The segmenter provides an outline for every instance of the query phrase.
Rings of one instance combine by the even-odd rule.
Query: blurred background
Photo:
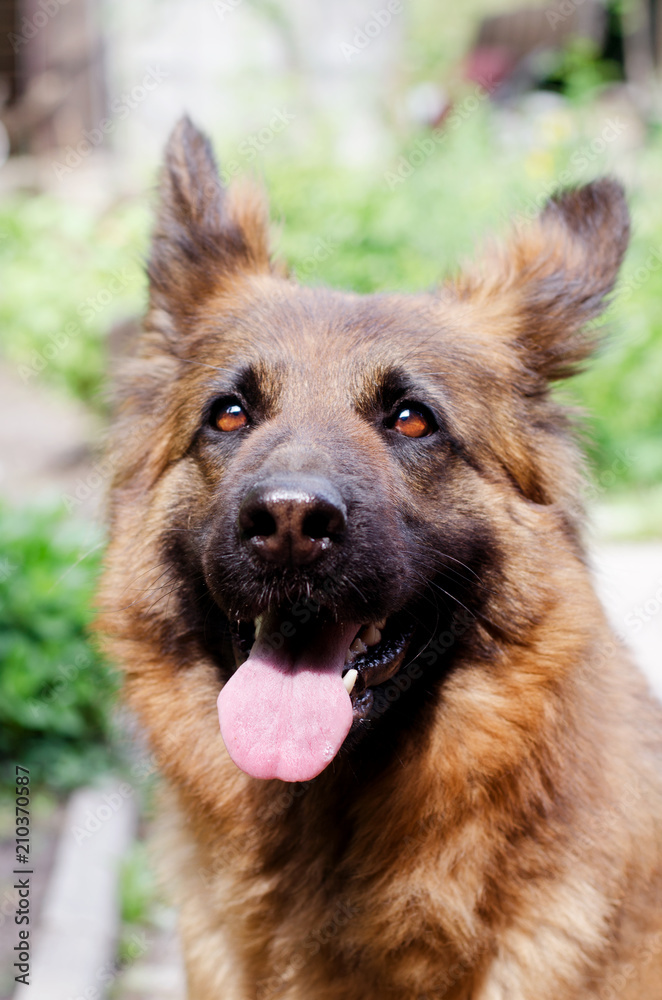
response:
[[[89,640],[90,604],[103,551],[102,505],[109,472],[100,448],[108,413],[108,375],[146,302],[144,267],[159,159],[168,131],[185,110],[212,136],[225,180],[249,172],[264,179],[271,195],[275,246],[299,280],[366,291],[428,289],[467,256],[483,234],[535,216],[554,189],[612,172],[628,187],[634,236],[617,295],[606,316],[607,339],[592,368],[558,392],[584,409],[590,472],[586,493],[596,578],[621,640],[632,647],[658,693],[662,687],[662,0],[514,0],[368,0],[141,0],[0,0],[0,753],[2,760],[0,821],[0,998],[13,996],[16,892],[13,886],[14,764],[31,769],[34,982],[30,1000],[109,996],[126,1000],[174,1000],[183,994],[172,912],[164,903],[144,843],[150,824],[156,763],[113,704],[118,680]]]

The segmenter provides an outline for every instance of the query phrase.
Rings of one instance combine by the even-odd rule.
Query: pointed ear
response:
[[[525,367],[537,384],[570,376],[596,346],[596,338],[582,328],[605,309],[605,299],[613,289],[629,238],[629,215],[622,185],[611,179],[603,179],[577,189],[561,192],[552,198],[534,222],[518,228],[506,244],[491,251],[475,269],[471,269],[454,284],[457,297],[472,302],[497,321],[500,336],[505,336],[517,350]]]
[[[160,185],[160,199],[148,268],[151,302],[175,317],[186,319],[205,297],[220,289],[239,272],[270,272],[267,208],[259,191],[245,187],[229,193],[222,186],[209,140],[194,126],[188,117],[183,117],[176,125],[167,143]]]

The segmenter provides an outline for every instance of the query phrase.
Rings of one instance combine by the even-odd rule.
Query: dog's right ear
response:
[[[597,346],[595,332],[587,329],[587,324],[603,312],[616,280],[629,240],[629,215],[623,186],[615,180],[604,178],[578,188],[563,191],[551,198],[540,215],[530,225],[518,226],[505,244],[492,246],[475,267],[470,267],[452,286],[457,298],[477,306],[476,323],[485,322],[488,315],[495,344],[508,343],[518,363],[520,388],[527,394],[535,395],[546,390],[549,383],[572,375]]]
[[[264,198],[257,189],[244,186],[234,192],[226,191],[221,182],[209,140],[185,116],[177,123],[167,143],[160,187],[160,202],[148,266],[151,304],[157,308],[165,309],[174,320],[185,323],[197,311],[206,298],[227,286],[233,277],[242,272],[268,273],[270,269],[268,242],[268,216]]]

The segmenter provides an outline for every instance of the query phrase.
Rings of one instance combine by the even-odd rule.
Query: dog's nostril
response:
[[[252,538],[258,536],[269,537],[277,532],[277,524],[275,519],[267,509],[258,509],[248,512],[246,517],[242,519],[242,529],[243,533],[246,538]]]
[[[328,537],[335,532],[332,526],[333,517],[329,512],[322,510],[318,510],[308,513],[304,518],[302,524],[302,534],[312,539],[322,539]]]

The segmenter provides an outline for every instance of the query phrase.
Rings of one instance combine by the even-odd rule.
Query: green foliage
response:
[[[651,136],[647,149],[641,153],[639,183],[628,191],[632,214],[632,241],[608,317],[603,347],[586,371],[571,383],[570,390],[588,414],[592,441],[590,451],[599,475],[608,487],[619,483],[649,487],[662,481],[662,317],[659,306],[662,299],[662,204],[654,194],[662,151],[662,134]]]
[[[120,897],[121,919],[124,924],[134,925],[143,924],[147,922],[156,900],[156,886],[147,847],[144,842],[137,842],[132,846],[130,851],[123,861],[120,878]]]
[[[136,841],[123,860],[119,881],[121,926],[117,952],[117,972],[120,974],[145,957],[152,928],[158,927],[163,907],[158,895],[156,878],[152,866],[148,848],[144,841]],[[120,979],[111,995],[124,995],[123,983]]]
[[[569,39],[565,47],[557,52],[548,54],[551,61],[545,85],[556,87],[572,100],[580,102],[593,97],[603,88],[622,78],[621,70],[617,63],[608,59],[601,59],[594,43],[588,39],[577,36]]]
[[[147,223],[147,205],[122,205],[100,219],[87,207],[63,202],[47,194],[35,197],[21,196],[0,205],[0,266],[3,278],[3,293],[0,302],[0,345],[4,354],[15,364],[23,380],[32,385],[44,377],[86,401],[99,405],[105,365],[104,340],[113,322],[142,310],[144,287],[142,259]]]
[[[289,164],[268,164],[268,186],[274,218],[282,221],[279,250],[302,282],[312,284],[324,283],[365,293],[388,290],[418,291],[433,287],[443,272],[456,267],[460,258],[468,253],[485,228],[497,225],[504,210],[504,178],[494,171],[484,171],[478,179],[475,163],[485,156],[490,143],[489,124],[484,104],[441,143],[432,142],[426,135],[416,136],[388,161],[375,168],[356,169],[327,164],[322,156],[312,161],[299,161],[294,172]],[[417,160],[418,142],[427,139],[424,161],[402,180],[397,173],[406,160]]]
[[[116,688],[115,678],[90,643],[87,632],[91,616],[89,602],[99,564],[98,537],[91,542],[87,532],[58,513],[41,510],[15,510],[2,507],[0,517],[0,758],[29,767],[33,784],[45,783],[54,790],[65,790],[87,781],[109,763],[110,714]]]

